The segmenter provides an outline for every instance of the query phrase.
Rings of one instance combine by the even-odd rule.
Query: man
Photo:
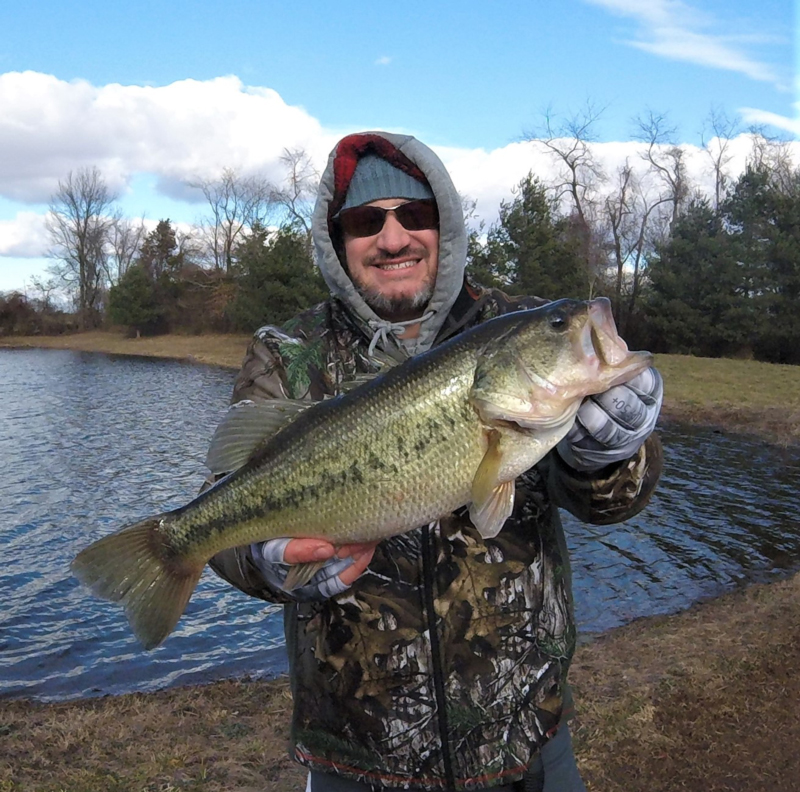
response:
[[[220,553],[211,563],[218,573],[248,594],[285,603],[285,625],[293,694],[292,751],[295,759],[310,768],[308,787],[312,792],[365,792],[372,789],[582,790],[566,724],[571,704],[565,676],[575,647],[569,564],[557,507],[564,507],[586,522],[607,523],[624,520],[644,507],[661,472],[660,444],[652,433],[661,403],[661,378],[652,368],[630,383],[583,402],[572,430],[558,448],[518,480],[514,511],[497,538],[483,542],[464,509],[409,533],[374,544],[335,548],[322,540],[274,540]],[[233,401],[281,397],[319,399],[338,392],[348,380],[376,370],[375,351],[399,360],[421,353],[467,328],[499,314],[544,304],[539,298],[514,298],[465,282],[466,234],[459,196],[440,160],[416,139],[382,132],[346,136],[333,150],[321,183],[312,227],[318,262],[332,297],[279,328],[257,330],[234,388]],[[281,588],[289,565],[314,560],[324,564],[309,583],[288,593]]]

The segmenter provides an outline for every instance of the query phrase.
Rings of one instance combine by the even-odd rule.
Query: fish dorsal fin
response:
[[[207,454],[206,465],[213,474],[218,475],[228,473],[243,466],[263,442],[274,435],[294,420],[300,413],[313,406],[314,402],[300,400],[280,399],[272,399],[263,401],[244,400],[231,406],[216,429]]]
[[[340,394],[347,394],[358,387],[374,380],[379,377],[384,375],[391,369],[401,364],[399,362],[380,350],[375,350],[371,356],[373,363],[377,364],[377,370],[373,372],[362,372],[358,373],[352,378],[339,383],[338,390]]]
[[[499,482],[499,476],[503,461],[503,452],[501,446],[501,434],[493,430],[489,435],[489,445],[473,479],[471,492],[472,500],[469,511],[471,520],[483,538],[490,538],[497,535],[512,512],[515,495],[515,481]]]

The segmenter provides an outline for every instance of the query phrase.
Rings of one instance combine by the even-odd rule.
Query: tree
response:
[[[137,261],[146,271],[153,281],[158,281],[162,276],[176,273],[183,267],[186,258],[184,251],[179,249],[176,232],[172,227],[169,219],[159,221],[155,229],[146,235],[141,245]]]
[[[750,290],[763,322],[755,344],[755,352],[758,357],[774,362],[800,363],[800,352],[797,342],[800,337],[800,194],[800,171],[795,170],[792,175],[772,171],[763,166],[748,167],[738,180],[723,206],[724,217],[738,258],[751,274]]]
[[[109,277],[111,284],[116,284],[133,262],[139,251],[146,232],[143,218],[138,221],[131,221],[124,217],[120,211],[114,211],[113,216],[113,221],[109,229],[109,242],[111,250],[110,255]]]
[[[70,172],[66,179],[58,182],[58,189],[51,199],[46,225],[51,243],[49,255],[58,261],[57,270],[62,280],[74,296],[80,329],[95,327],[100,321],[99,305],[103,288],[108,279],[109,234],[113,224],[112,206],[116,198],[109,191],[98,168],[94,167]]]
[[[513,294],[533,294],[552,299],[567,297],[586,298],[591,294],[591,279],[584,260],[580,254],[580,241],[569,233],[571,218],[556,219],[554,201],[548,196],[546,187],[530,173],[517,187],[515,197],[509,202],[501,202],[498,221],[489,228],[485,247],[471,252],[471,274],[479,278],[481,273]]]
[[[642,182],[628,161],[617,170],[617,183],[605,197],[602,210],[599,214],[599,221],[605,224],[613,285],[609,290],[618,327],[622,335],[626,336],[632,319],[637,311],[640,294],[645,280],[648,258],[655,243],[664,238],[664,226],[661,209],[670,199],[666,197],[652,194]]]
[[[668,200],[672,206],[670,225],[674,226],[684,206],[689,198],[690,192],[683,149],[675,143],[676,128],[670,126],[666,115],[649,111],[647,116],[635,119],[638,129],[636,137],[646,145],[642,157],[649,165],[652,174],[663,186],[658,200]]]
[[[288,225],[302,232],[306,238],[309,255],[312,255],[311,227],[314,203],[319,187],[319,174],[314,167],[310,156],[301,148],[285,149],[279,160],[286,170],[286,177],[281,187],[273,189],[271,199],[275,206],[283,209],[285,213],[283,225]]]
[[[706,356],[717,356],[736,353],[751,348],[758,331],[758,312],[751,293],[751,274],[738,256],[722,217],[704,199],[691,202],[682,216],[676,221],[671,239],[658,247],[649,268],[648,325],[654,350]]]
[[[728,165],[732,159],[731,146],[732,139],[740,132],[739,122],[737,118],[731,119],[722,108],[712,107],[704,126],[702,141],[705,152],[711,161],[714,180],[714,197],[713,208],[718,209],[724,199],[731,179],[728,169]]]
[[[229,309],[230,319],[237,329],[246,332],[265,324],[279,324],[292,317],[299,311],[325,299],[329,295],[324,282],[308,253],[305,234],[296,228],[285,226],[273,232],[259,225],[237,246],[235,253],[236,262],[235,267],[236,295]]]
[[[158,302],[155,284],[142,264],[134,264],[128,269],[115,286],[111,287],[109,295],[109,317],[114,324],[127,326],[135,332],[137,338],[144,332],[151,331],[157,324],[163,314]]]
[[[230,273],[233,267],[234,251],[237,245],[256,224],[265,225],[272,206],[273,186],[263,178],[241,176],[229,168],[225,168],[218,179],[197,182],[190,185],[202,191],[211,210],[210,221],[206,226],[207,255],[216,269]]]
[[[559,121],[548,110],[544,115],[543,125],[537,135],[529,133],[525,137],[545,148],[557,166],[557,175],[548,184],[554,198],[554,205],[563,211],[564,205],[569,219],[564,231],[573,243],[576,254],[585,266],[590,286],[590,294],[594,294],[595,284],[602,279],[607,266],[603,234],[598,224],[601,188],[607,177],[595,154],[592,144],[596,139],[595,128],[603,112],[589,101],[583,109]]]

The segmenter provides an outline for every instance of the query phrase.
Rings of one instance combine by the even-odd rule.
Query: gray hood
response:
[[[345,304],[358,324],[370,339],[377,338],[376,344],[390,354],[402,349],[406,355],[415,355],[430,348],[456,299],[463,285],[467,248],[467,237],[461,200],[444,165],[432,150],[411,136],[380,132],[366,132],[355,136],[348,136],[332,151],[322,177],[312,223],[312,232],[318,266],[333,296]],[[399,341],[393,333],[391,323],[378,317],[358,293],[336,254],[330,234],[329,215],[335,192],[335,179],[339,179],[342,196],[341,164],[337,171],[336,165],[343,141],[359,140],[361,156],[376,138],[389,143],[395,150],[423,173],[435,196],[440,218],[439,259],[437,278],[433,295],[426,309],[418,338],[404,342]],[[350,158],[354,157],[351,146]]]

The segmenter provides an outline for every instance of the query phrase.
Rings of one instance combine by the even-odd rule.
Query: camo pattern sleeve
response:
[[[646,506],[661,474],[663,466],[663,454],[661,442],[657,435],[652,434],[634,455],[626,461],[591,473],[581,473],[570,468],[557,453],[550,453],[541,465],[546,471],[550,491],[554,502],[584,522],[601,525],[621,522],[634,516]]]

